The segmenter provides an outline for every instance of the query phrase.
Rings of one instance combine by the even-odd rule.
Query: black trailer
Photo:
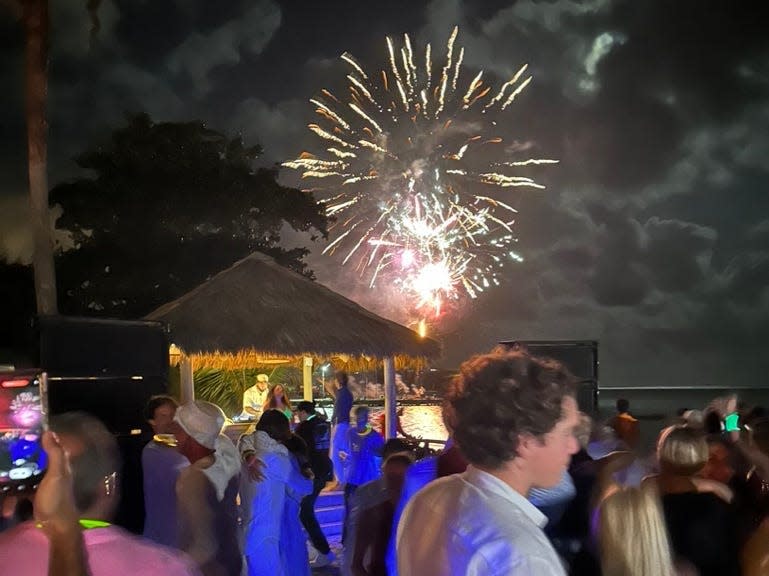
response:
[[[100,419],[116,437],[123,460],[121,479],[121,501],[115,522],[136,533],[142,533],[144,518],[141,457],[142,449],[152,435],[143,413],[150,396],[167,393],[169,376],[169,345],[163,324],[154,322],[57,316],[45,316],[38,319],[38,366],[48,374],[48,408],[51,415],[74,411],[88,412]]]
[[[577,395],[577,400],[580,410],[592,415],[598,411],[598,402],[599,384],[598,377],[599,371],[598,348],[598,342],[594,340],[504,340],[499,344],[515,349],[525,350],[534,356],[548,357],[559,361],[577,377],[579,384]]]

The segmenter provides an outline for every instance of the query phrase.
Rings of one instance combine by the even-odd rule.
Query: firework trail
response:
[[[458,31],[455,27],[448,40],[444,65],[433,68],[431,45],[427,45],[423,59],[416,57],[407,34],[400,49],[387,37],[388,69],[371,75],[347,52],[340,57],[349,67],[347,94],[340,98],[325,88],[311,101],[320,120],[308,126],[325,146],[320,153],[305,152],[283,166],[302,171],[302,178],[314,180],[313,190],[325,205],[327,215],[337,219],[331,230],[333,239],[323,253],[342,252],[344,265],[353,259],[373,288],[378,281],[394,284],[410,298],[419,316],[439,316],[448,302],[456,302],[464,293],[475,299],[478,293],[499,283],[497,273],[506,262],[523,260],[511,247],[516,240],[513,230],[516,211],[505,198],[511,187],[544,188],[520,172],[529,166],[558,163],[551,159],[511,158],[510,148],[495,134],[497,120],[531,82],[524,65],[495,92],[482,81],[482,73],[463,83],[462,75],[464,48],[454,49]]]

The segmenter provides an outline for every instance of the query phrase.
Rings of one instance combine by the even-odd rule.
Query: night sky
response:
[[[440,62],[453,25],[461,27],[457,44],[465,47],[465,79],[480,70],[497,87],[526,62],[535,79],[511,109],[510,122],[498,131],[508,141],[527,142],[562,162],[536,175],[548,189],[516,192],[518,251],[526,261],[504,269],[502,286],[466,303],[441,325],[445,366],[454,366],[471,353],[485,350],[501,339],[599,339],[602,385],[767,385],[769,329],[769,41],[769,23],[759,3],[681,0],[497,1],[302,1],[104,0],[100,9],[101,31],[89,49],[90,20],[83,0],[52,0],[49,172],[51,186],[78,173],[72,157],[122,123],[126,112],[147,111],[155,121],[203,120],[213,128],[263,145],[265,165],[288,159],[319,144],[305,126],[315,118],[309,100],[324,87],[343,93],[347,68],[338,56],[349,50],[368,70],[384,67],[387,55],[384,37],[408,33],[419,51],[431,41],[435,62]],[[28,262],[31,249],[22,210],[26,183],[26,157],[22,91],[23,33],[8,11],[0,12],[0,259]],[[323,244],[315,244],[309,262],[321,282],[375,311],[402,321],[398,304],[372,291],[337,259],[321,255]],[[286,245],[307,244],[307,239],[286,234]],[[282,181],[296,186],[296,175],[286,171]]]

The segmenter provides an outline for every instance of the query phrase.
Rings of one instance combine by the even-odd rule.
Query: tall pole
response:
[[[312,377],[313,361],[312,357],[305,356],[303,359],[303,396],[304,400],[311,401],[313,400]]]
[[[395,369],[393,357],[388,357],[383,360],[384,370],[385,413],[385,436],[387,439],[394,438],[397,432],[396,419],[396,407],[397,399],[395,381]]]
[[[29,195],[33,221],[34,241],[33,263],[37,310],[38,315],[57,315],[57,300],[54,259],[54,245],[49,213],[49,205],[47,171],[47,126],[46,111],[49,27],[48,0],[28,0],[21,3],[23,8],[22,19],[26,34],[25,65],[25,101],[26,107]]]

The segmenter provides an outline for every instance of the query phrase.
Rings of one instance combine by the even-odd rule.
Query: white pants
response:
[[[348,439],[349,423],[339,423],[334,428],[332,439],[331,454],[331,458],[335,475],[337,480],[341,485],[347,482],[349,471],[349,461],[342,460],[339,456],[339,451],[349,453]]]

